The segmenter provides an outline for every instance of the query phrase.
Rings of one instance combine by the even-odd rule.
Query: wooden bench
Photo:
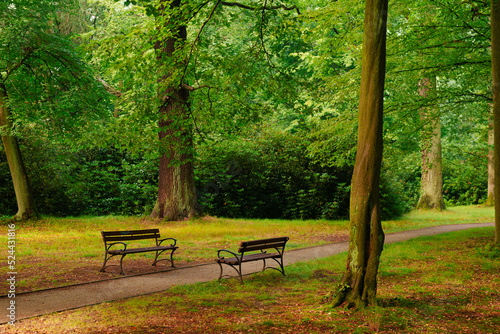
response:
[[[241,242],[237,254],[229,250],[223,249],[217,251],[217,257],[216,261],[220,267],[220,275],[218,280],[220,281],[223,276],[230,276],[228,275],[223,275],[223,264],[227,265],[234,269],[238,274],[241,283],[243,283],[241,267],[242,263],[263,260],[263,271],[268,268],[278,270],[285,277],[285,273],[283,263],[283,255],[285,246],[289,238],[287,237],[277,237],[279,238],[274,238]],[[271,267],[266,265],[266,259],[273,259],[280,267]],[[224,257],[226,252],[230,257]],[[273,251],[269,252],[267,251],[272,249]]]
[[[155,266],[160,261],[166,260],[171,262],[171,267],[174,267],[173,256],[174,251],[179,248],[176,245],[176,239],[170,238],[160,239],[159,229],[145,229],[143,230],[117,231],[101,231],[102,238],[104,243],[105,251],[104,263],[100,271],[104,272],[106,267],[111,266],[106,264],[113,256],[121,256],[120,263],[120,274],[124,275],[122,264],[124,257],[129,254],[143,253],[146,252],[156,252],[155,258],[152,265]],[[154,239],[155,241],[154,245],[145,247],[141,245],[134,245],[135,248],[128,248],[128,244],[123,241],[132,241],[145,240],[147,239]],[[158,257],[165,252],[170,252],[170,259],[166,258],[158,261]],[[162,245],[163,242],[168,240],[172,241],[172,245]],[[117,248],[113,246],[121,246]]]

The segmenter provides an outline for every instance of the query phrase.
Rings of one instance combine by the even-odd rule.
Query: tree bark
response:
[[[12,135],[13,124],[10,118],[10,111],[7,102],[8,97],[6,89],[3,83],[0,83],[0,131],[2,134],[2,140],[5,151],[14,187],[18,207],[18,211],[13,218],[16,221],[32,219],[38,219],[39,215],[35,203],[33,193],[22,157],[21,151],[16,137]]]
[[[491,33],[492,71],[493,85],[492,83],[493,95],[494,135],[494,159],[496,162],[500,161],[500,0],[491,0]],[[495,201],[495,243],[500,245],[500,201]],[[500,163],[495,163],[495,198],[500,198]]]
[[[495,178],[494,157],[494,150],[491,148],[494,147],[494,123],[491,115],[489,119],[488,138],[488,145],[490,148],[488,151],[488,180],[487,195],[487,199],[485,205],[489,207],[493,207],[495,202],[494,189]]]
[[[150,217],[168,220],[180,220],[193,217],[197,214],[197,202],[194,178],[193,151],[193,135],[192,128],[189,122],[189,91],[182,87],[182,82],[178,81],[174,73],[174,69],[169,68],[167,74],[160,76],[160,81],[159,97],[163,103],[159,111],[159,135],[161,158],[160,156],[158,195],[156,203]],[[165,5],[160,6],[160,16],[167,23],[158,25],[159,39],[154,45],[158,53],[158,59],[161,64],[167,59],[173,62],[176,67],[183,68],[183,64],[176,54],[180,46],[184,45],[187,38],[186,26],[180,23],[182,19],[176,14],[171,14],[180,7],[180,0],[175,0],[168,5],[169,1],[162,1]],[[170,28],[174,33],[167,38],[161,39]]]
[[[348,257],[346,269],[341,283],[333,291],[332,306],[338,306],[346,303],[348,307],[361,308],[370,305],[376,305],[377,277],[380,256],[383,248],[384,240],[384,235],[381,224],[379,188],[380,174],[383,151],[383,102],[386,60],[386,28],[388,4],[388,0],[367,0],[365,10],[362,68],[360,93],[358,139],[356,159],[351,184],[350,211],[350,233]]]
[[[433,107],[425,107],[420,111],[423,128],[421,132],[422,154],[422,166],[421,189],[420,198],[416,209],[434,209],[440,211],[444,210],[442,165],[441,144],[441,128],[440,119]],[[423,79],[421,82],[421,88],[419,94],[426,98],[433,97],[436,93],[436,84],[435,80]]]

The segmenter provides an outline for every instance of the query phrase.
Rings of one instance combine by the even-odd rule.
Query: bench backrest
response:
[[[279,249],[283,250],[286,244],[290,237],[279,237],[277,238],[273,238],[241,242],[239,248],[238,252],[240,253],[254,251],[269,249],[273,248],[275,249]]]
[[[147,229],[143,230],[118,231],[101,231],[102,238],[105,243],[109,242],[126,241],[135,240],[152,239],[156,239],[160,238],[159,229]]]

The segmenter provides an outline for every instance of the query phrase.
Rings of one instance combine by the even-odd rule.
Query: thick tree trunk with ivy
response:
[[[488,145],[490,148],[488,151],[488,180],[487,195],[487,199],[485,205],[490,207],[494,207],[494,182],[495,178],[494,172],[495,174],[494,163],[494,152],[493,148],[494,142],[494,124],[491,116],[489,120],[488,139]]]
[[[442,165],[441,144],[441,128],[440,119],[434,107],[423,107],[420,112],[421,119],[423,126],[421,133],[422,167],[420,198],[416,208],[420,209],[434,209],[440,211],[444,210]],[[420,84],[420,89],[419,94],[425,98],[432,99],[436,93],[436,84],[435,79],[423,79]]]
[[[151,217],[159,218],[167,220],[180,220],[193,217],[196,213],[197,202],[194,178],[193,155],[193,134],[189,118],[189,92],[182,85],[181,79],[176,77],[175,69],[170,66],[166,75],[160,75],[160,87],[159,96],[162,102],[159,112],[159,122],[160,156],[158,195]],[[180,18],[174,13],[180,7],[180,0],[175,0],[168,5],[167,1],[162,2],[166,4],[160,8],[160,21],[163,21],[158,28],[160,40],[156,42],[155,48],[158,53],[158,60],[163,63],[167,61],[176,64],[177,68],[182,68],[183,64],[176,53],[180,45],[184,44],[187,38],[186,27],[179,23]],[[175,31],[162,41],[162,37],[170,31]]]
[[[491,28],[492,44],[491,42],[492,58],[493,96],[494,134],[494,159],[496,162],[500,161],[500,0],[491,0]],[[495,243],[500,245],[500,200],[495,201]],[[500,198],[500,163],[495,163],[495,198]]]
[[[348,307],[361,308],[370,305],[376,305],[377,277],[380,258],[384,242],[384,235],[381,224],[379,186],[383,147],[383,101],[386,59],[386,29],[388,0],[367,0],[365,12],[362,67],[359,109],[359,118],[357,153],[351,185],[350,210],[350,234],[347,266],[342,281],[332,292],[333,297],[332,306],[338,306],[346,303]]]
[[[6,87],[0,82],[0,131],[2,135],[2,139],[13,183],[18,207],[18,211],[12,219],[19,221],[19,220],[36,219],[40,217],[36,207],[33,194],[23,161],[19,145],[16,137],[11,132],[13,125],[10,119],[10,113],[7,102],[7,94]]]

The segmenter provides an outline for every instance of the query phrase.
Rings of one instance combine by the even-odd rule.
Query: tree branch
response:
[[[252,10],[274,10],[281,9],[289,11],[294,10],[300,15],[301,14],[299,9],[296,5],[289,7],[282,5],[269,6],[265,5],[261,7],[254,7],[242,4],[235,2],[227,2],[223,1],[220,3],[224,6],[233,7],[238,7],[243,9]]]
[[[103,85],[103,86],[107,92],[117,97],[121,97],[122,94],[123,93],[112,86],[104,80],[98,76],[95,76],[95,80],[96,80]]]
[[[3,79],[5,82],[7,79],[10,75],[12,73],[25,63],[26,60],[32,55],[35,50],[35,49],[31,48],[31,47],[26,50],[26,53],[22,59],[10,69],[8,69],[4,78]]]

